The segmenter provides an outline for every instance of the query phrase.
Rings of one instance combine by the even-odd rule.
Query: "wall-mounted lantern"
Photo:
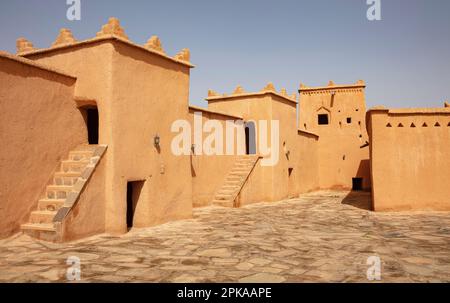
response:
[[[158,149],[160,148],[160,137],[157,133],[154,138],[154,144],[155,148],[159,148]]]

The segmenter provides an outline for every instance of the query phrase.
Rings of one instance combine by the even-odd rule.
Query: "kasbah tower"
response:
[[[365,121],[366,112],[365,99],[365,81],[359,80],[356,84],[348,85],[336,85],[333,81],[329,82],[328,86],[311,88],[301,84],[299,91],[300,95],[299,110],[299,129],[317,134],[321,138],[318,142],[319,188],[370,189],[370,168],[368,138]]]

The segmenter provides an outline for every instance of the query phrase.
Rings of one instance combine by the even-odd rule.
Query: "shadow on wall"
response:
[[[193,163],[193,157],[194,156],[190,155],[190,159],[191,175],[192,177],[196,177],[196,173]]]
[[[348,193],[348,194],[342,201],[341,203],[365,210],[373,211],[372,206],[371,196],[370,192],[364,191],[352,191]]]
[[[362,186],[362,190],[369,191],[370,191],[371,186],[370,177],[370,160],[368,159],[363,159],[365,160],[361,160],[358,168],[356,176],[362,178],[363,178]]]

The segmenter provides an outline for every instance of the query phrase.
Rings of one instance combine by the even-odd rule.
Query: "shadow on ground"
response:
[[[364,191],[352,191],[348,193],[348,194],[342,201],[341,203],[347,205],[348,205],[365,210],[367,210],[371,211],[372,209],[371,195],[370,192]]]

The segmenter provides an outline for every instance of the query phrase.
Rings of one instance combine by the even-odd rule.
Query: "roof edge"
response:
[[[196,111],[200,111],[209,113],[214,114],[225,116],[242,120],[243,118],[239,116],[226,113],[213,110],[196,106],[192,105],[189,105],[189,109],[196,110]]]
[[[216,96],[212,96],[205,98],[206,101],[211,102],[228,99],[239,98],[249,97],[256,96],[260,96],[268,94],[272,94],[273,95],[281,98],[293,103],[298,104],[297,100],[292,99],[288,97],[278,93],[274,91],[260,91],[262,92],[246,93],[235,94]]]
[[[161,52],[151,49],[145,47],[132,42],[116,35],[107,35],[105,36],[95,37],[90,39],[69,43],[58,45],[53,47],[40,49],[19,53],[18,56],[25,57],[30,56],[47,53],[59,50],[66,49],[73,47],[81,46],[91,44],[98,42],[109,41],[116,41],[121,42],[128,45],[148,52],[154,54],[171,61],[191,68],[196,66],[186,61],[180,60],[169,56]]]
[[[344,89],[359,88],[364,88],[367,86],[364,84],[350,84],[346,85],[335,85],[327,86],[315,87],[311,87],[301,86],[298,90],[299,93],[304,92],[315,91],[334,90]]]
[[[380,112],[380,111],[393,115],[399,115],[418,114],[432,114],[439,113],[450,114],[450,107],[438,108],[406,108],[390,109],[380,106],[375,107],[371,108],[367,111],[367,115],[373,112]]]
[[[44,71],[53,73],[58,75],[76,80],[77,78],[76,76],[70,75],[55,68],[41,63],[38,63],[32,60],[16,55],[7,52],[1,51],[0,52],[0,56],[1,58],[5,58],[15,62],[34,67],[35,68],[40,69]]]

